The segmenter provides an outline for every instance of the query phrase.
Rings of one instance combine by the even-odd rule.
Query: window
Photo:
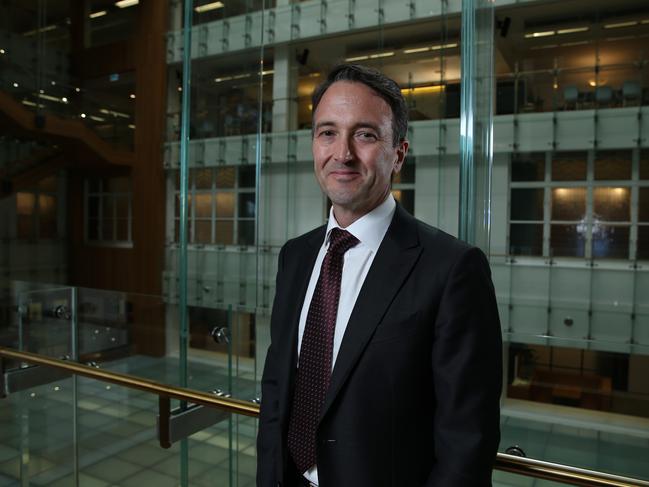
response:
[[[510,174],[509,247],[511,255],[629,259],[648,259],[649,215],[649,182],[642,179],[646,155],[643,151],[621,150],[554,153],[516,154],[512,157]],[[636,191],[638,204],[637,225],[634,221],[632,204]],[[633,242],[634,227],[637,228],[637,240]]]
[[[132,195],[130,178],[125,177],[114,177],[110,178],[97,178],[87,179],[84,186],[85,200],[85,238],[87,242],[115,245],[132,245]]]
[[[215,168],[190,169],[188,204],[188,242],[194,244],[243,245],[255,245],[255,187],[256,169],[254,165],[226,166]],[[176,173],[175,196],[175,241],[179,241],[180,211],[179,173]]]
[[[16,192],[16,235],[18,239],[54,239],[59,237],[58,226],[58,180],[56,176],[51,176],[40,180],[37,184],[35,190]]]
[[[395,175],[392,181],[392,193],[396,201],[397,201],[402,205],[405,210],[414,215],[415,204],[414,199],[415,189],[415,170],[416,166],[414,157],[407,157],[399,173]]]

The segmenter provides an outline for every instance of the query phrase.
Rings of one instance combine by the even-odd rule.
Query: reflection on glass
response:
[[[227,217],[234,218],[234,200],[235,194],[228,192],[222,192],[216,194],[216,217]]]
[[[239,188],[254,188],[255,186],[256,167],[253,165],[247,165],[238,167],[239,173]]]
[[[194,243],[205,244],[211,243],[211,230],[212,226],[210,220],[196,220],[195,223]]]
[[[127,196],[114,196],[114,200],[116,211],[116,218],[127,218],[129,213],[129,201]]]
[[[31,193],[20,192],[16,194],[16,198],[17,214],[26,216],[29,215],[33,215],[35,211],[35,195]]]
[[[39,218],[51,218],[55,216],[57,207],[56,198],[55,196],[43,194],[39,194]]]
[[[116,221],[117,226],[117,230],[116,239],[119,241],[125,241],[129,240],[128,229],[128,220],[121,218]]]
[[[192,178],[196,189],[210,189],[212,185],[212,176],[213,172],[212,169],[193,169],[192,172]]]
[[[649,222],[649,187],[639,187],[638,220],[642,222]]]
[[[592,232],[592,256],[595,258],[620,258],[624,259],[628,258],[629,244],[629,226],[620,226],[602,225],[596,221],[593,225]]]
[[[95,219],[89,219],[87,222],[87,230],[88,240],[94,241],[99,239],[99,220]]]
[[[520,220],[543,221],[543,210],[544,188],[511,188],[511,195],[510,219],[515,221]]]
[[[646,406],[646,399],[633,393],[633,386],[626,373],[620,372],[630,370],[644,361],[645,357],[630,354],[519,343],[510,343],[509,348],[509,371],[507,397],[593,410],[606,411],[645,418],[649,416],[649,410]]]
[[[637,250],[636,255],[636,259],[649,260],[649,225],[641,225],[638,227]]]
[[[630,221],[630,203],[631,193],[630,188],[622,187],[600,187],[594,189],[594,220],[609,221]]]
[[[216,221],[215,232],[215,240],[217,244],[230,245],[234,243],[234,221],[228,220],[223,221]]]
[[[102,233],[100,239],[104,241],[114,240],[114,220],[110,219],[104,219],[101,224],[101,229]]]
[[[103,198],[102,199],[102,214],[104,219],[109,218],[113,218],[114,213],[113,212],[113,200],[112,196],[104,194]]]
[[[180,196],[177,192],[175,200],[175,217],[179,217],[180,215]],[[192,202],[192,196],[188,194],[187,197],[187,214],[191,216]]]
[[[238,220],[238,245],[254,245],[254,233],[255,229],[254,224],[255,224],[254,220]]]
[[[233,188],[235,185],[235,167],[226,167],[222,168],[216,168],[216,188]]]
[[[396,189],[391,191],[396,201],[398,201],[403,207],[403,208],[411,214],[414,214],[414,190],[400,189]]]
[[[511,167],[511,181],[543,181],[545,176],[545,153],[528,153],[526,154],[517,154],[512,156]]]
[[[51,176],[42,179],[38,182],[38,186],[39,190],[49,192],[56,192],[58,188],[58,182],[56,176]]]
[[[540,256],[543,252],[543,224],[522,224],[516,223],[510,225],[510,241],[509,250],[511,255],[533,255]]]
[[[107,178],[104,183],[104,191],[114,193],[116,192],[121,193],[127,193],[130,189],[130,185],[129,178],[125,177],[114,177],[110,178]]]
[[[212,195],[210,194],[200,193],[195,195],[195,203],[196,201],[195,210],[195,218],[207,218],[211,217],[212,213]]]
[[[586,208],[586,188],[554,188],[552,191],[552,220],[557,221],[577,221],[585,218]]]
[[[415,165],[414,161],[409,160],[412,158],[407,158],[405,162],[402,166],[400,172],[394,175],[393,180],[393,184],[400,184],[415,183]]]
[[[631,178],[631,174],[632,152],[629,150],[623,151],[597,151],[595,155],[594,168],[594,176],[595,180],[627,180]]]
[[[570,181],[585,180],[587,172],[587,152],[567,152],[565,153],[553,153],[552,160],[552,181]]]
[[[249,192],[251,193],[239,193],[239,203],[238,214],[240,218],[254,218],[255,214],[255,193]]]
[[[551,256],[585,257],[585,241],[586,225],[582,223],[576,225],[552,224],[550,231],[550,238]]]
[[[639,175],[640,179],[646,180],[649,179],[649,149],[641,149],[640,152],[640,160]]]

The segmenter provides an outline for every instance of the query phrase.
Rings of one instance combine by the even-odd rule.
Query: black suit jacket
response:
[[[502,369],[500,325],[489,266],[484,254],[439,230],[419,222],[397,205],[393,220],[379,248],[353,309],[335,364],[317,432],[317,462],[320,487],[491,486],[491,470],[499,441],[499,403]],[[259,426],[257,484],[261,487],[296,485],[286,441],[296,368],[298,322],[310,275],[325,234],[324,226],[286,243],[279,255],[276,292],[271,321],[271,342],[262,379],[262,400]]]

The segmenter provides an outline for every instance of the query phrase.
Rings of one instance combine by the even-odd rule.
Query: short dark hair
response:
[[[395,147],[402,141],[406,139],[408,124],[408,109],[400,88],[396,82],[376,69],[354,64],[340,64],[332,69],[324,82],[317,86],[312,95],[312,114],[314,114],[324,94],[331,85],[338,81],[342,81],[362,83],[374,91],[377,95],[387,102],[391,109],[392,115],[393,146]]]

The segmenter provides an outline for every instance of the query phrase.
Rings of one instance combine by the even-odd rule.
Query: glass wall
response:
[[[278,251],[287,240],[325,223],[330,205],[312,174],[310,94],[334,64],[345,61],[379,68],[400,83],[409,108],[409,154],[392,192],[402,206],[422,221],[458,236],[460,214],[477,216],[460,202],[462,63],[462,4],[459,0],[251,1],[168,0],[163,2],[58,0],[8,3],[0,22],[0,222],[0,271],[3,301],[0,345],[56,356],[66,355],[107,368],[250,400],[260,395],[259,381],[267,348]],[[490,230],[488,245],[505,341],[501,451],[518,444],[530,457],[649,479],[649,385],[646,372],[649,362],[649,204],[649,7],[642,0],[610,1],[518,2],[511,0],[493,6],[493,72],[481,73],[494,96],[477,102],[493,105],[492,140],[481,146],[491,174],[476,194],[490,205],[474,223]],[[74,482],[115,484],[253,485],[256,421],[230,416],[168,451],[154,445],[154,398],[63,377],[0,403],[4,450],[0,450],[0,485],[27,478],[33,484]],[[496,472],[496,485],[521,485],[529,480]],[[184,7],[190,7],[191,45],[183,45]],[[62,437],[56,425],[77,425],[75,436]],[[59,449],[41,435],[45,429],[61,440]]]

